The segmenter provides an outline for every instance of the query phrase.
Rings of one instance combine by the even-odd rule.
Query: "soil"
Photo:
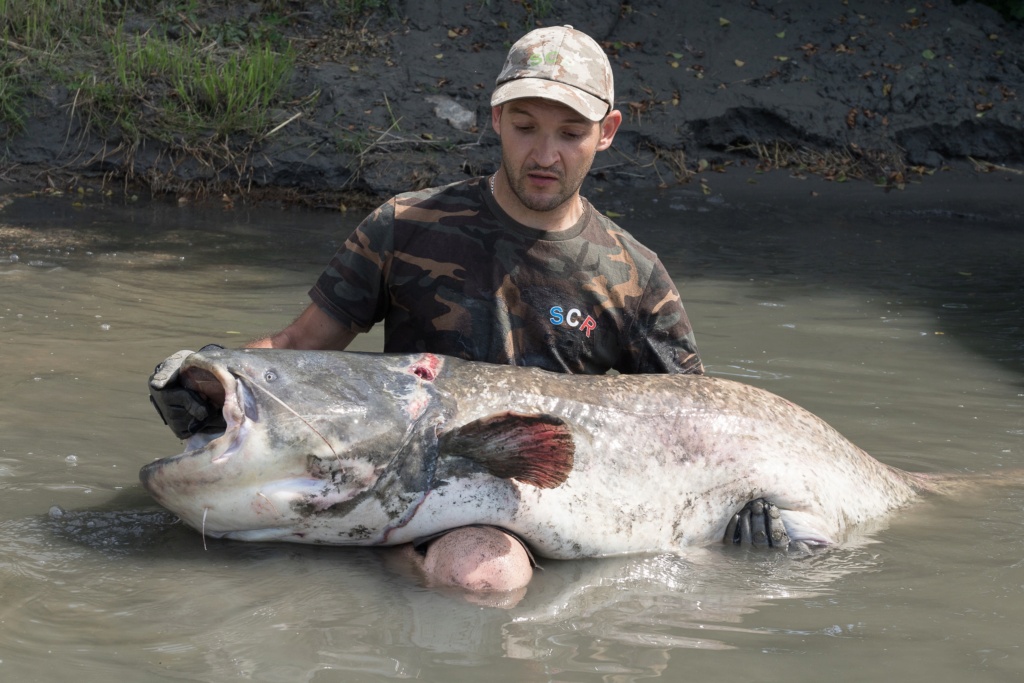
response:
[[[612,149],[598,157],[589,182],[622,188],[713,183],[720,174],[738,176],[771,167],[797,177],[812,173],[836,181],[856,178],[894,188],[949,168],[1019,177],[1024,155],[1024,28],[979,3],[944,0],[751,0],[746,2],[623,0],[394,0],[387,15],[375,15],[353,30],[342,30],[323,2],[295,2],[287,31],[301,58],[288,90],[293,102],[273,112],[280,128],[228,164],[208,165],[149,142],[129,157],[119,150],[120,139],[97,137],[75,114],[74,93],[55,83],[39,84],[26,130],[6,140],[0,159],[0,180],[20,186],[141,184],[156,192],[208,191],[231,195],[288,197],[332,206],[359,196],[372,200],[405,190],[450,182],[494,170],[499,154],[498,138],[490,128],[489,95],[509,45],[537,25],[570,24],[596,38],[609,52],[616,78],[617,104],[625,119]],[[228,3],[235,20],[259,22],[259,4]],[[135,30],[166,29],[156,18],[134,17]]]

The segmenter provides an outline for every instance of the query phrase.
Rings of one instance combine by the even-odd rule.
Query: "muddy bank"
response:
[[[362,25],[360,45],[345,37],[323,3],[296,3],[285,29],[300,58],[288,89],[291,100],[273,112],[281,127],[257,145],[235,140],[238,151],[231,163],[203,164],[187,154],[150,142],[127,154],[118,136],[99,137],[77,116],[73,92],[58,83],[37,84],[26,129],[6,140],[0,159],[0,181],[29,187],[86,185],[135,186],[175,193],[200,189],[216,193],[287,196],[331,206],[353,194],[373,198],[491,171],[498,157],[498,139],[489,126],[489,94],[509,44],[534,25],[568,23],[588,32],[607,48],[615,69],[618,105],[626,118],[613,149],[598,158],[591,178],[594,183],[621,188],[714,183],[721,174],[744,174],[759,166],[786,166],[786,173],[901,187],[945,167],[990,170],[992,164],[1013,170],[1024,164],[1024,29],[978,3],[817,0],[679,3],[674,0],[624,3],[619,0],[552,0],[544,17],[529,2],[445,0],[427,3],[397,0],[388,16],[375,16]],[[129,24],[137,31],[168,30],[165,20],[136,15]],[[258,4],[235,5],[233,21],[260,22]]]

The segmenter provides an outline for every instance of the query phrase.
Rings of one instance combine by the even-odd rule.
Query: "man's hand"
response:
[[[200,394],[181,385],[179,373],[182,363],[194,351],[182,350],[172,355],[157,365],[149,379],[150,400],[163,420],[171,429],[179,439],[186,439],[208,427],[220,422],[220,415]],[[202,348],[223,348],[212,344]]]

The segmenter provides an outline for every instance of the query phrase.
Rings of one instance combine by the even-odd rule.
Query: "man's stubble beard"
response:
[[[535,199],[528,196],[526,189],[526,175],[532,170],[543,170],[547,172],[552,172],[537,166],[531,167],[524,170],[522,175],[514,175],[510,171],[511,164],[503,152],[502,157],[502,168],[510,188],[521,204],[529,210],[537,212],[546,212],[555,210],[571,199],[581,187],[584,180],[592,165],[594,157],[592,156],[588,164],[582,165],[579,174],[567,183],[567,176],[561,172],[557,172],[562,190],[554,196]]]

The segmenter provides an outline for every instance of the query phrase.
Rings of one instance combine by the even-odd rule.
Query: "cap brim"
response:
[[[609,103],[574,87],[546,79],[532,78],[519,78],[502,84],[494,90],[491,100],[491,106],[497,106],[513,100],[527,98],[542,98],[557,102],[571,108],[589,120],[595,122],[603,120],[610,110]]]

